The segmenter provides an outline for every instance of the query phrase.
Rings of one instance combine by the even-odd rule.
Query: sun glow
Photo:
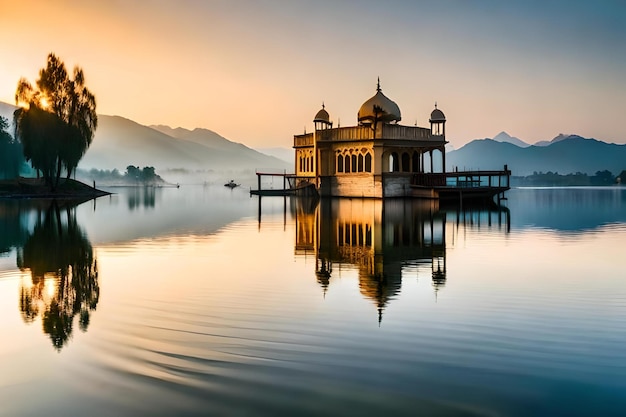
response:
[[[44,282],[44,286],[45,290],[44,295],[45,295],[47,300],[54,298],[56,294],[57,290],[57,285],[58,279],[55,277],[45,277]]]
[[[42,109],[48,109],[50,105],[47,99],[48,98],[43,97],[39,99],[39,103]]]

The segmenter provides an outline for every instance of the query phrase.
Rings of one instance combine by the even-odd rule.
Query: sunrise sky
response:
[[[49,52],[55,52],[70,68],[78,64],[84,69],[88,86],[96,96],[100,114],[120,115],[144,124],[209,128],[234,141],[253,147],[274,146],[291,147],[293,135],[313,128],[312,118],[324,102],[335,124],[354,125],[359,106],[374,93],[378,76],[384,93],[401,107],[403,124],[426,126],[435,101],[446,114],[448,139],[456,148],[475,138],[492,137],[503,130],[530,143],[553,138],[560,133],[572,133],[616,143],[626,143],[626,125],[623,121],[626,104],[626,1],[521,1],[516,3],[497,1],[452,1],[224,0],[131,1],[121,0],[0,0],[0,100],[13,104],[16,84],[22,75],[34,82]]]

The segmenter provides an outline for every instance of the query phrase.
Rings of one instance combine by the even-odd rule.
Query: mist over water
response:
[[[622,189],[511,189],[504,208],[448,207],[425,201],[339,199],[321,201],[250,197],[246,188],[229,189],[218,184],[160,188],[116,188],[114,195],[71,207],[0,200],[0,309],[3,319],[0,330],[6,335],[0,349],[0,416],[122,415],[536,415],[620,415],[626,407],[625,333],[626,287],[623,277],[626,261],[620,252],[626,237],[626,192]]]

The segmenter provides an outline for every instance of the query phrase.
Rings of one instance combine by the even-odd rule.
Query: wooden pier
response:
[[[384,176],[382,185],[391,184],[396,187],[404,181],[403,191],[401,195],[394,195],[393,197],[436,199],[451,201],[490,200],[497,196],[498,203],[505,198],[504,193],[510,189],[510,178],[511,172],[506,164],[503,170],[483,171],[459,171],[436,173],[391,173]],[[319,196],[319,191],[315,185],[314,178],[284,173],[256,172],[258,186],[257,190],[250,190],[250,195],[269,196],[289,196],[293,195],[306,196]],[[281,178],[282,188],[262,188],[263,177]]]
[[[250,190],[250,195],[269,196],[279,196],[302,195],[317,195],[317,192],[313,183],[311,178],[298,176],[294,174],[264,172],[256,172],[257,178],[257,190]],[[282,178],[282,188],[262,188],[262,181],[263,177],[276,178]]]
[[[414,174],[411,183],[411,187],[415,194],[419,195],[422,190],[433,190],[434,197],[445,200],[459,200],[480,199],[485,200],[493,198],[495,196],[500,200],[504,199],[504,192],[510,189],[510,180],[511,172],[505,164],[503,171],[459,171],[439,173]]]

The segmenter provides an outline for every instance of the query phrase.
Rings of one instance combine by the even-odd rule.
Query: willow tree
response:
[[[13,178],[17,177],[24,160],[22,156],[22,146],[9,134],[9,121],[4,117],[0,115],[0,179],[7,178]]]
[[[39,71],[39,77],[34,88],[25,78],[19,80],[15,97],[16,104],[20,107],[14,112],[15,135],[23,144],[25,158],[37,171],[42,173],[45,180],[53,189],[57,186],[64,167],[69,178],[90,145],[97,126],[96,102],[94,95],[86,88],[84,74],[81,68],[75,66],[71,79],[63,62],[52,52],[47,59],[47,65]]]

